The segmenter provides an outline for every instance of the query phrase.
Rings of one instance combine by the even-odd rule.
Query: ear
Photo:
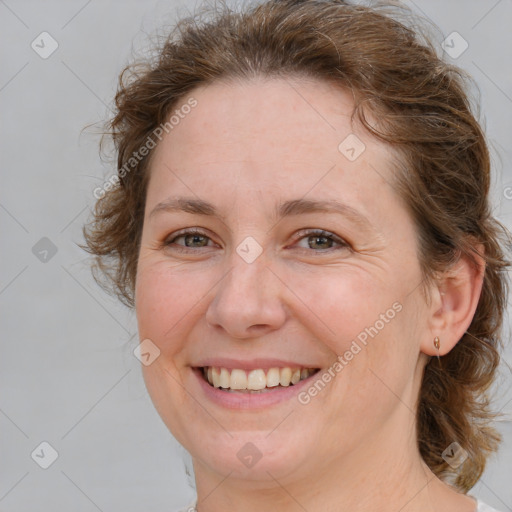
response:
[[[432,299],[429,309],[428,325],[430,330],[422,341],[420,346],[422,352],[430,356],[443,355],[451,351],[469,327],[474,316],[479,300],[482,288],[485,271],[485,261],[482,256],[484,252],[483,244],[475,244],[474,247],[479,254],[475,254],[476,267],[467,256],[461,256],[455,265],[448,270],[431,290]],[[439,353],[433,342],[436,335],[440,341]]]

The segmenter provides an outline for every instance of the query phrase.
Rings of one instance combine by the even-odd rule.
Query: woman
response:
[[[467,494],[482,474],[487,457],[497,448],[499,436],[492,427],[487,392],[499,361],[498,348],[507,287],[503,270],[508,267],[500,243],[508,234],[492,216],[489,203],[490,163],[484,135],[469,108],[461,72],[438,59],[433,48],[384,10],[351,6],[339,1],[274,1],[236,13],[224,10],[206,21],[183,20],[162,48],[156,61],[122,79],[116,98],[117,113],[110,126],[118,155],[118,181],[99,191],[94,220],[84,231],[89,249],[121,299],[136,310],[146,386],[163,421],[193,458],[199,512],[280,510],[307,510],[479,512],[493,510]]]

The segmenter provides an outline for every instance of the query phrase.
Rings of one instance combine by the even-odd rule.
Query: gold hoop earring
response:
[[[435,347],[436,348],[438,361],[439,361],[440,357],[439,353],[440,345],[440,341],[439,337],[436,336],[433,341],[433,343]]]

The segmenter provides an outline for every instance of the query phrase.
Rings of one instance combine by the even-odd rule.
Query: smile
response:
[[[319,371],[319,369],[309,368],[276,367],[265,369],[254,369],[250,370],[238,369],[229,369],[222,367],[215,367],[210,366],[200,368],[203,377],[212,387],[229,392],[256,393],[263,393],[295,385],[299,382],[308,378]]]

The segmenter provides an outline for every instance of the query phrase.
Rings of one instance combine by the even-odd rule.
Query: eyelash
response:
[[[297,242],[305,238],[314,237],[324,237],[340,245],[338,248],[334,247],[322,250],[315,251],[314,249],[302,249],[306,251],[312,251],[318,253],[323,254],[337,250],[350,248],[349,244],[339,237],[328,231],[317,229],[303,230],[298,232],[299,238],[295,241]],[[180,238],[192,235],[199,235],[211,240],[211,239],[205,232],[195,229],[191,229],[181,232],[179,232],[171,238],[166,240],[163,245],[166,247],[172,246],[173,250],[180,252],[187,253],[197,252],[197,248],[189,248],[183,245],[175,245],[175,241]]]

